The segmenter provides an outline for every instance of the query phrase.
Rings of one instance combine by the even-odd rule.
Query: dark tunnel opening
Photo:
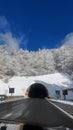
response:
[[[35,98],[42,98],[49,97],[49,94],[47,89],[43,84],[37,83],[35,83],[31,85],[28,90],[28,97]]]

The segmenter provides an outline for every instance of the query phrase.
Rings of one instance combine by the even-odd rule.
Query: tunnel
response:
[[[31,85],[30,86],[28,89],[28,97],[35,98],[42,98],[49,97],[48,89],[42,84],[40,83],[35,83]]]

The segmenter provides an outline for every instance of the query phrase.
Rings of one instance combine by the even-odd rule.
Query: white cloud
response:
[[[11,32],[6,32],[8,33],[0,33],[0,40],[4,42],[6,45],[7,43],[7,46],[11,49],[17,49],[18,51],[19,48],[20,40],[12,36]]]
[[[6,16],[0,16],[0,31],[7,32],[5,31],[9,31],[10,26],[9,23],[5,17]]]
[[[6,44],[10,50],[15,50],[13,49],[19,50],[21,44],[25,44],[24,45],[25,48],[28,41],[26,40],[28,39],[25,39],[24,35],[19,37],[17,37],[13,36],[11,32],[6,32],[8,33],[0,33],[0,44],[1,42]]]
[[[7,45],[10,50],[14,49],[18,50],[19,49],[21,44],[23,44],[24,48],[27,46],[28,39],[25,38],[25,35],[23,35],[19,36],[21,35],[15,36],[15,33],[14,35],[12,31],[11,33],[10,26],[10,25],[8,21],[5,16],[0,16],[0,44],[4,43],[7,44]]]
[[[68,34],[67,34],[64,40],[62,41],[63,45],[67,46],[68,47],[73,47],[73,32]]]

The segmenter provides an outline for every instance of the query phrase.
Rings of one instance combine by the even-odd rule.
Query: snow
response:
[[[73,77],[73,48],[68,47],[64,46],[60,48],[54,49],[40,49],[37,51],[32,51],[20,49],[19,50],[13,49],[13,48],[9,50],[9,45],[8,47],[5,43],[5,45],[0,45],[0,79],[6,79],[4,78],[8,79],[11,78],[11,77],[16,75],[19,76],[19,75],[22,76],[36,76],[46,74],[58,72],[68,73],[71,77],[72,79]]]
[[[6,94],[7,96],[8,90],[8,85],[1,80],[0,81],[0,95],[5,95]]]
[[[46,83],[58,85],[59,86],[68,87],[71,83],[70,79],[65,75],[64,75],[60,73],[53,73],[55,74],[50,74],[41,76],[37,76],[37,80],[45,81]],[[36,81],[36,77],[32,77],[35,79]]]
[[[54,101],[66,104],[71,105],[73,106],[73,102],[69,101],[61,100],[56,100],[52,99],[52,101]]]
[[[14,77],[10,79],[8,83],[9,88],[15,88],[15,92],[14,95],[24,95],[24,91],[28,88],[27,87],[31,86],[29,85],[35,82],[31,79],[23,77]]]
[[[70,79],[68,75],[60,73],[55,73],[53,74],[44,75],[36,76],[26,77],[14,76],[13,78],[9,79],[8,83],[4,83],[4,82],[0,80],[0,94],[3,94],[10,95],[9,92],[9,88],[14,88],[15,90],[13,95],[18,95],[16,96],[20,95],[24,95],[25,92],[28,87],[32,84],[36,82],[40,83],[44,85],[48,88],[49,94],[50,96],[56,99],[56,95],[55,90],[60,90],[61,92],[61,96],[63,100],[62,92],[62,88],[63,89],[69,88],[73,86],[73,83]],[[73,97],[73,92],[71,97],[72,99]]]

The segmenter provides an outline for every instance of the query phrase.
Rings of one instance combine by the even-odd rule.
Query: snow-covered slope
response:
[[[0,81],[0,94],[5,94],[6,92],[6,95],[10,95],[9,92],[9,88],[15,88],[15,91],[13,95],[24,95],[25,92],[28,87],[32,84],[36,82],[46,85],[44,86],[47,87],[50,95],[51,96],[55,98],[56,98],[56,94],[55,92],[56,90],[60,90],[61,92],[61,98],[62,96],[62,89],[71,88],[73,84],[73,83],[70,79],[68,75],[65,74],[65,75],[61,73],[53,73],[55,74],[51,74],[38,76],[24,77],[16,76],[12,78],[7,82],[9,83],[2,83],[4,82]]]
[[[61,48],[53,49],[41,49],[43,50],[39,49],[38,51],[32,51],[19,49],[18,51],[14,49],[13,48],[10,52],[7,45],[0,45],[0,79],[8,79],[14,76],[35,76],[47,74],[51,74],[56,72],[60,72],[67,73],[71,76],[72,79],[73,77],[73,54],[72,56],[73,52],[73,47],[69,47],[63,46]]]

